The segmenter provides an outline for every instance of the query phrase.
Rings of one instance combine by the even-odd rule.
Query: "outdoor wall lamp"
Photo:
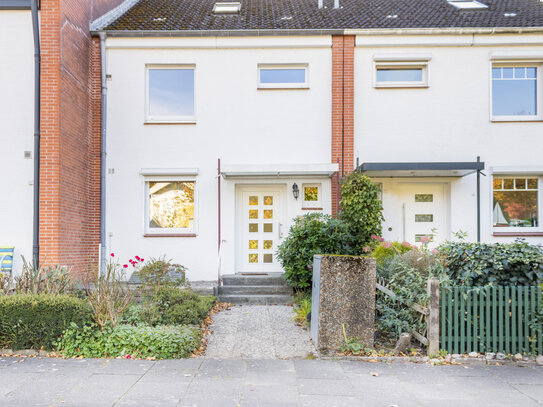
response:
[[[295,199],[298,199],[299,195],[299,188],[297,184],[295,182],[292,187],[292,189],[293,195]]]

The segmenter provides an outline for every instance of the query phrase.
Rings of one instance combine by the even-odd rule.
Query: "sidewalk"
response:
[[[404,407],[417,406],[448,407],[522,407],[541,406],[543,402],[543,367],[494,366],[434,366],[410,364],[386,364],[313,360],[221,360],[201,358],[163,361],[47,359],[31,358],[0,358],[0,406],[7,406],[168,406],[325,406]]]

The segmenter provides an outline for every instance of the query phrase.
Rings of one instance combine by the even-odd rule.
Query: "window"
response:
[[[535,177],[493,177],[493,226],[496,228],[534,228],[539,226],[538,222],[539,202],[539,179]]]
[[[146,120],[149,122],[195,122],[194,93],[194,67],[182,67],[162,66],[160,67],[151,67],[147,69],[147,105]]]
[[[302,190],[303,196],[303,208],[310,209],[322,209],[321,196],[321,184],[303,184]]]
[[[488,7],[487,5],[475,0],[448,0],[449,4],[450,4],[458,9],[466,9],[470,10],[483,9],[487,9]]]
[[[494,65],[492,68],[492,115],[494,119],[500,120],[532,119],[540,117],[538,110],[538,67],[534,65],[512,66],[498,66]]]
[[[213,8],[213,13],[218,14],[238,14],[240,11],[241,7],[241,3],[239,2],[216,2]]]
[[[258,88],[308,88],[308,69],[307,65],[259,65],[258,70]]]
[[[193,179],[155,179],[153,180],[146,180],[146,233],[150,234],[179,233],[195,233],[196,205],[196,181]]]
[[[386,87],[428,87],[427,74],[427,67],[426,63],[401,63],[377,63],[375,71],[375,87]]]

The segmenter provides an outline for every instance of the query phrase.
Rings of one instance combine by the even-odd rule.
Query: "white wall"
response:
[[[0,173],[2,177],[0,197],[0,246],[15,246],[14,271],[20,271],[22,254],[30,261],[32,254],[33,187],[33,120],[34,104],[33,100],[34,76],[33,42],[31,16],[30,11],[8,11],[0,10],[0,87],[0,142],[2,154],[0,161]],[[32,151],[32,159],[24,159],[24,151]]]
[[[491,55],[499,53],[531,53],[543,58],[543,35],[450,36],[391,36],[357,37],[357,47],[355,51],[355,155],[362,162],[475,161],[478,154],[486,164],[485,174],[489,175],[489,168],[496,166],[534,166],[543,164],[543,122],[490,122]],[[427,54],[431,56],[428,66],[429,88],[377,89],[373,87],[374,54]],[[476,239],[476,175],[472,175],[459,179],[450,179],[451,197],[451,231],[468,231],[470,240]],[[483,241],[510,241],[513,237],[493,237],[491,227],[491,176],[481,179],[481,232]],[[529,237],[531,242],[543,242],[543,237]],[[393,197],[385,197],[392,206]],[[532,44],[522,46],[517,43]]]
[[[221,158],[223,165],[246,164],[305,164],[330,162],[331,92],[331,39],[327,37],[211,38],[147,38],[141,39],[111,38],[107,40],[107,72],[112,78],[108,82],[107,167],[115,172],[107,177],[107,230],[110,250],[123,260],[135,255],[143,257],[166,255],[189,268],[188,278],[195,280],[214,280],[217,274],[217,160]],[[138,174],[142,168],[198,168],[199,210],[198,237],[144,238],[144,208],[143,177]],[[196,124],[144,124],[145,90],[145,65],[162,63],[195,64],[195,98]],[[257,67],[258,63],[309,63],[310,88],[306,90],[257,90]],[[223,273],[235,273],[234,256],[234,180],[223,180],[223,215],[222,231],[224,240]],[[305,180],[294,177],[289,179],[247,181],[254,184],[267,183],[286,184],[289,189],[294,181],[301,185]],[[289,216],[295,216],[297,203],[287,190]],[[322,178],[323,191],[329,195],[330,185],[328,178]],[[328,195],[325,209],[330,211],[330,200]]]

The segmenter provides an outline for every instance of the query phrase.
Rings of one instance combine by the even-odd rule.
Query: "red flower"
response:
[[[115,257],[114,253],[110,253],[111,257]]]
[[[142,261],[141,260],[139,256],[135,256],[135,257],[138,261]]]
[[[141,258],[141,262],[145,261],[143,260],[145,259]]]
[[[127,268],[128,266],[129,265],[125,264],[124,263],[123,268]]]

